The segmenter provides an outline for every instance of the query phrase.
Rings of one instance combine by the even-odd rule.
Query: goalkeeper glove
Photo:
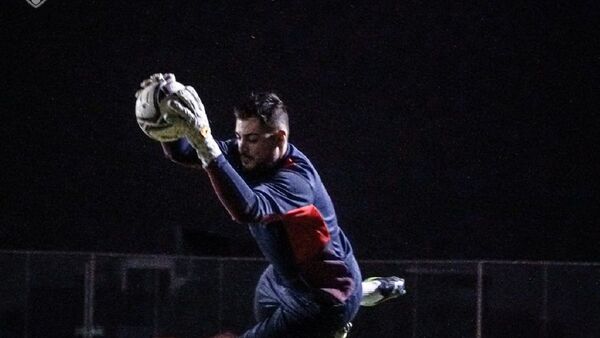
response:
[[[196,151],[204,167],[221,154],[220,148],[212,136],[209,123],[204,106],[194,88],[190,86],[185,86],[184,88],[177,91],[160,102],[160,109],[165,115],[167,121],[182,119],[186,122],[186,126],[184,134],[187,140]]]

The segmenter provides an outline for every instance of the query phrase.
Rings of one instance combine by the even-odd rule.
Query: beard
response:
[[[243,154],[240,157],[240,161],[244,170],[250,170],[255,167],[255,158],[251,156]]]

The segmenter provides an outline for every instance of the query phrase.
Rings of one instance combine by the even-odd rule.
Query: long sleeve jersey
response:
[[[361,278],[350,242],[338,225],[336,214],[330,197],[323,184],[319,175],[307,157],[290,143],[284,156],[270,169],[256,173],[246,173],[241,168],[240,159],[235,140],[217,141],[223,154],[216,158],[205,168],[215,191],[221,202],[235,221],[248,225],[251,233],[263,254],[272,265],[282,285],[295,289],[317,291],[335,303],[343,302],[356,291]],[[187,166],[201,168],[201,164],[194,149],[184,140],[163,144],[165,155],[175,162]]]

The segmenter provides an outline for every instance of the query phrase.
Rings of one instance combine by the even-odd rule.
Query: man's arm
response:
[[[243,223],[259,222],[268,215],[283,213],[295,208],[311,204],[314,198],[312,188],[308,180],[288,170],[282,170],[271,180],[252,189],[233,168],[225,156],[228,152],[221,149],[223,142],[219,145],[212,136],[207,116],[202,103],[196,91],[191,86],[187,86],[160,102],[161,110],[167,119],[178,118],[185,120],[187,128],[185,135],[187,142],[179,141],[173,144],[168,144],[163,146],[170,158],[196,166],[197,162],[192,158],[193,152],[189,148],[195,149],[196,155],[207,172],[217,195],[234,220]]]
[[[221,202],[234,220],[240,223],[254,223],[259,222],[266,216],[277,214],[282,214],[293,209],[311,204],[314,200],[313,190],[307,179],[289,170],[282,170],[271,179],[251,189],[234,169],[224,156],[219,156],[205,168],[215,191]]]
[[[293,209],[313,203],[313,191],[307,180],[292,172],[281,172],[270,181],[259,185],[252,190],[244,180],[231,165],[225,156],[220,156],[205,168],[215,191],[221,202],[234,220],[240,223],[258,222],[265,216],[275,214],[281,214]],[[195,149],[184,138],[176,141],[162,143],[163,150],[167,158],[181,165],[194,168],[202,168],[202,164],[198,157]],[[228,155],[232,146],[231,142],[217,141],[224,155]]]
[[[161,144],[165,157],[178,164],[189,167],[196,168],[202,168],[202,163],[200,160],[196,151],[186,138],[182,138],[172,142],[162,142]],[[223,154],[227,156],[230,152],[232,146],[231,141],[223,141],[215,140]]]
[[[224,156],[219,156],[205,168],[215,191],[221,202],[234,220],[241,223],[258,222],[266,215],[281,214],[293,209],[310,204],[313,200],[313,194],[312,189],[307,180],[294,173],[288,172],[281,173],[271,180],[252,189],[234,169]],[[162,143],[165,156],[175,162],[184,166],[195,168],[202,168],[202,163],[198,158],[195,149],[184,139],[172,142]],[[228,142],[217,141],[224,154],[228,154]]]

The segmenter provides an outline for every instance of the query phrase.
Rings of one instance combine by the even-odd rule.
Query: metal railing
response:
[[[259,258],[209,257],[72,252],[0,251],[0,337],[151,337],[169,333],[178,337],[199,337],[211,335],[223,330],[241,331],[253,324],[252,303],[254,284],[267,263]],[[382,275],[398,275],[406,278],[408,294],[397,300],[362,310],[356,319],[351,337],[600,337],[600,263],[567,262],[474,260],[360,260],[363,276]]]

